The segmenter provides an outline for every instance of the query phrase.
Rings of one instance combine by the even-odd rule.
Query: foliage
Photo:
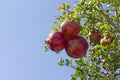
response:
[[[61,66],[63,66],[65,65],[75,69],[75,73],[71,76],[71,80],[75,80],[79,78],[82,80],[115,80],[116,75],[115,72],[119,67],[120,69],[120,4],[119,0],[78,0],[74,6],[72,8],[71,5],[68,3],[63,3],[60,7],[59,5],[58,10],[63,14],[58,15],[55,20],[54,23],[56,24],[57,28],[53,28],[53,30],[59,29],[62,22],[66,20],[75,19],[76,22],[82,26],[79,35],[82,36],[88,40],[89,44],[89,49],[86,57],[83,57],[79,59],[72,60],[60,58],[59,62],[57,63]],[[107,46],[104,46],[99,43],[95,43],[90,41],[88,35],[90,30],[94,30],[93,29],[99,30],[102,36],[110,34],[108,35],[110,35],[115,38],[111,45]],[[105,60],[107,64],[105,64],[106,69],[103,70],[101,66],[102,59],[103,60]],[[76,65],[72,65],[73,61],[74,61]],[[109,69],[106,68],[110,67],[109,68]]]

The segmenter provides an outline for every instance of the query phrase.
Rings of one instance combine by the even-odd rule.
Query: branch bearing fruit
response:
[[[50,49],[53,51],[58,52],[65,48],[65,39],[63,33],[58,31],[54,31],[56,32],[51,32],[48,37],[49,38],[45,40],[45,43],[49,45]]]
[[[111,45],[112,41],[113,43],[114,37],[109,36],[111,35],[107,35],[105,36],[101,39],[100,44],[104,46]]]
[[[90,41],[95,42],[99,43],[98,42],[100,41],[101,37],[101,35],[99,31],[97,30],[93,30],[89,32],[89,35]]]
[[[69,21],[64,21],[61,25],[61,30],[65,36],[65,39],[68,40],[76,36],[77,36],[80,31],[80,25],[78,24],[73,20],[67,20]]]
[[[67,41],[66,45],[65,50],[68,55],[69,56],[73,58],[79,58],[85,56],[87,52],[88,48],[88,43],[83,37],[78,36],[74,37],[74,38]]]

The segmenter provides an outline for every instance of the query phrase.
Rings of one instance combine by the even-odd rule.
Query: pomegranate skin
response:
[[[76,36],[77,36],[80,31],[80,25],[78,24],[73,20],[67,20],[69,21],[64,21],[61,25],[61,31],[62,31],[64,35],[66,40],[68,40]]]
[[[45,43],[49,45],[50,49],[55,52],[58,52],[65,48],[65,39],[63,33],[58,31],[54,31],[56,32],[51,32],[49,35],[47,40],[45,40]]]
[[[93,30],[89,32],[89,35],[90,41],[97,42],[99,42],[101,38],[101,35],[98,30]]]
[[[85,56],[87,52],[88,48],[88,43],[83,37],[78,36],[74,37],[74,38],[69,40],[66,44],[65,50],[68,56],[72,57],[73,58],[79,58]]]
[[[111,45],[112,41],[113,43],[114,37],[109,36],[111,35],[107,35],[103,37],[100,42],[102,46],[103,45],[104,46]]]

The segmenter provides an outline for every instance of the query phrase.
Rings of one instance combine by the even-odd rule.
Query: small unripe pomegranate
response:
[[[101,35],[99,31],[97,30],[93,30],[89,32],[89,35],[90,41],[97,42],[99,42],[101,38]]]
[[[61,31],[62,31],[64,35],[66,40],[68,40],[76,36],[77,36],[80,31],[80,25],[78,24],[73,20],[67,20],[69,21],[64,21],[61,25]]]
[[[85,56],[87,52],[88,48],[88,43],[83,37],[77,36],[75,37],[74,38],[67,41],[65,49],[67,54],[69,54],[67,55],[73,58],[79,58]]]
[[[65,48],[65,39],[63,33],[58,31],[54,31],[56,32],[51,32],[48,37],[49,38],[45,40],[45,43],[49,45],[50,49],[53,51],[58,52]]]
[[[111,45],[112,41],[113,43],[114,37],[109,36],[111,35],[107,35],[103,37],[100,42],[102,46],[103,45],[104,46]]]

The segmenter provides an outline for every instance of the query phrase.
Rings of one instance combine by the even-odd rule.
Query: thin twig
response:
[[[116,9],[115,14],[118,27],[119,25],[119,19],[118,15],[117,4],[116,0],[115,1],[115,11]]]
[[[99,8],[97,5],[96,7],[97,11],[101,13],[105,18],[107,20],[109,24],[111,24],[113,28],[114,28],[120,33],[119,25],[114,24],[107,15],[103,12],[102,8]]]

